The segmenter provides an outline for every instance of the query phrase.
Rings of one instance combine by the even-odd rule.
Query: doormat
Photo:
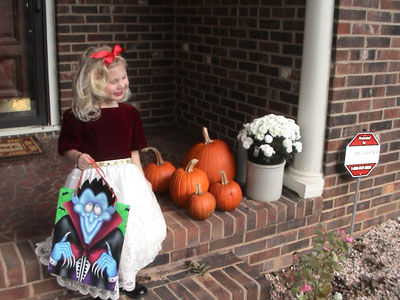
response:
[[[0,139],[0,158],[13,157],[31,155],[43,153],[37,141],[34,137],[28,136],[30,137],[12,138]]]

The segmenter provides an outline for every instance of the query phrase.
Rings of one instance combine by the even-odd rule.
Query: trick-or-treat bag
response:
[[[92,161],[93,166],[101,177],[91,181],[87,180],[81,185],[82,172],[76,189],[60,188],[55,223],[52,247],[48,269],[49,273],[107,290],[113,291],[117,288],[118,270],[129,211],[129,205],[119,203],[113,190],[107,182],[103,171]]]

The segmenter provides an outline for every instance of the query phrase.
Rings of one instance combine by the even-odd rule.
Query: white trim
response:
[[[24,135],[29,134],[40,133],[56,131],[60,131],[61,127],[60,125],[52,125],[48,126],[40,126],[22,127],[10,128],[0,129],[0,137],[9,136]]]
[[[47,43],[48,76],[49,80],[49,94],[50,116],[49,125],[60,125],[59,99],[58,98],[58,76],[56,54],[57,54],[56,35],[55,28],[56,30],[55,15],[55,1],[51,0],[46,0],[46,21]]]

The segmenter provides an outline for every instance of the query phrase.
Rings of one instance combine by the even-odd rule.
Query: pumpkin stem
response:
[[[205,142],[205,144],[209,144],[213,142],[214,141],[210,139],[207,128],[205,127],[203,127],[203,135]]]
[[[153,151],[154,155],[155,154],[157,162],[157,165],[160,165],[164,164],[164,161],[161,154],[157,148],[153,147],[147,147],[141,150],[144,152],[147,152],[149,150]]]
[[[203,193],[201,189],[201,185],[199,184],[196,185],[196,190],[195,194],[198,195],[204,194]]]
[[[194,159],[191,160],[188,164],[185,169],[185,172],[193,172],[193,169],[195,165],[196,165],[199,160],[194,158]]]
[[[226,174],[224,170],[220,170],[221,180],[221,184],[224,185],[228,184],[229,182],[227,178]]]

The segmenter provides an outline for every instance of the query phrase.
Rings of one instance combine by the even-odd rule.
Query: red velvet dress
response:
[[[119,268],[119,278],[117,286],[129,291],[135,289],[136,273],[154,260],[161,249],[161,245],[166,235],[166,225],[158,202],[143,175],[133,163],[125,163],[117,165],[110,165],[101,167],[108,182],[116,194],[119,202],[130,205],[129,214]],[[70,110],[65,112],[62,128],[59,139],[59,151],[61,155],[68,150],[74,149],[89,154],[97,161],[113,160],[127,158],[131,158],[131,150],[138,150],[146,146],[146,142],[139,113],[136,109],[128,104],[120,103],[119,107],[102,109],[100,118],[95,121],[83,122],[76,119]],[[103,299],[119,299],[119,288],[112,292],[67,279],[57,276],[57,281],[61,285],[85,295],[89,294],[94,298],[99,297]],[[50,253],[51,239],[39,244],[36,251],[42,263],[48,264]],[[75,189],[81,174],[80,170],[75,168],[70,173],[64,186],[68,188]],[[89,168],[83,171],[81,184],[87,180],[91,181],[99,176],[94,168]]]
[[[67,110],[63,116],[63,123],[59,138],[58,150],[61,155],[66,151],[73,149],[77,150],[83,153],[87,153],[91,155],[95,161],[116,160],[114,159],[130,158],[132,150],[139,150],[147,146],[140,115],[135,107],[125,103],[120,103],[118,107],[101,109],[101,115],[99,119],[94,121],[84,122],[76,119],[71,110]]]

